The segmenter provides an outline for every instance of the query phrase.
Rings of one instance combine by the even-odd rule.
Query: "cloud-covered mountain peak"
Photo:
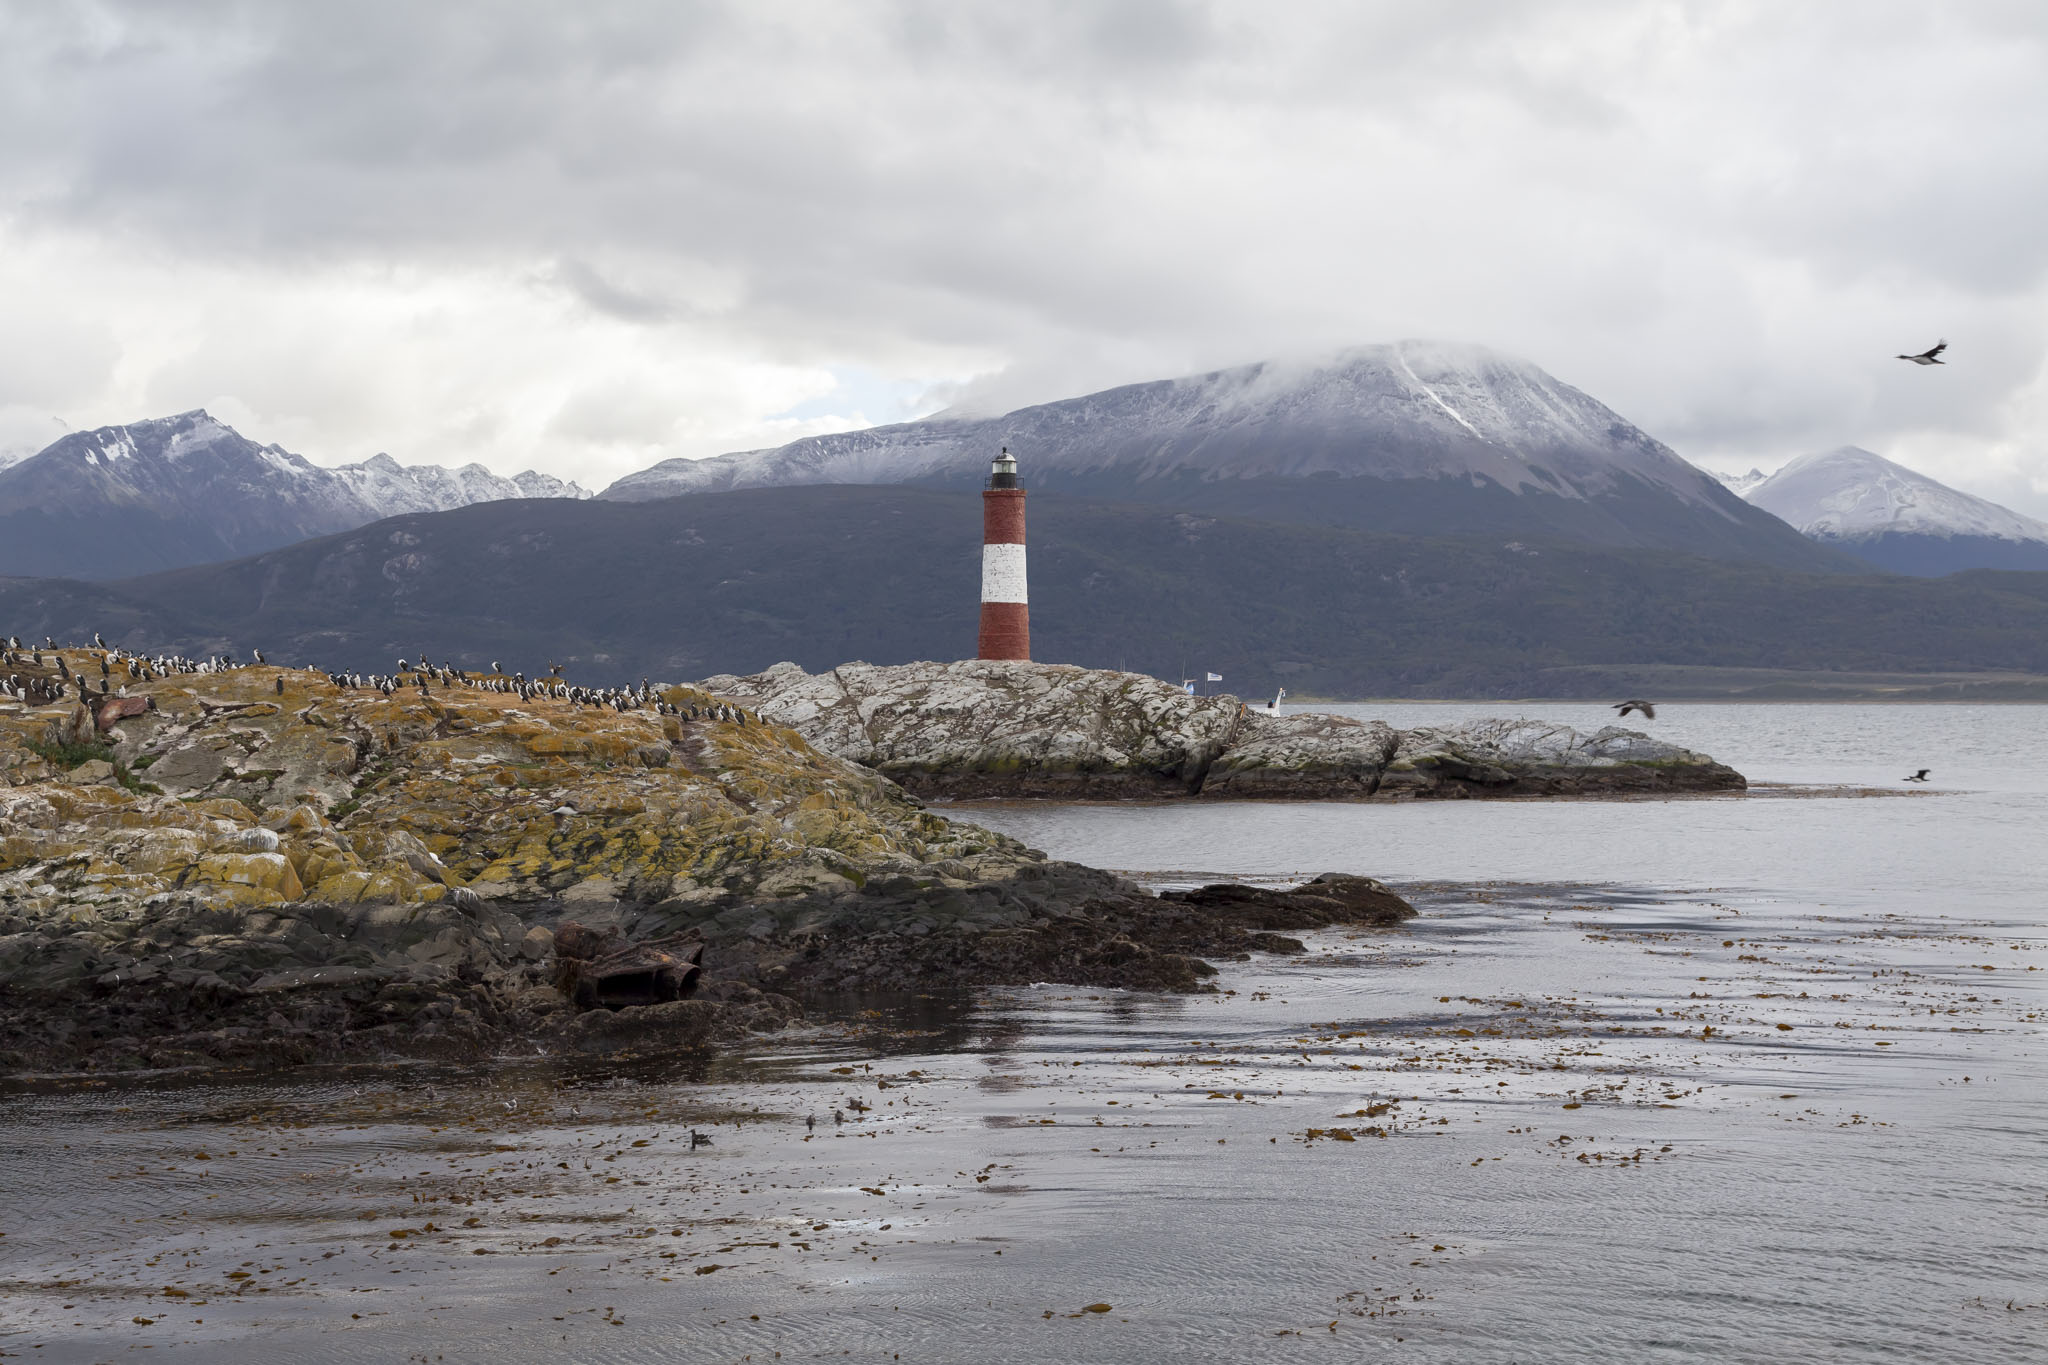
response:
[[[673,459],[620,480],[601,495],[617,501],[766,486],[902,483],[978,486],[999,447],[1010,448],[1030,489],[1175,505],[1186,510],[1424,534],[1536,535],[1831,567],[1841,562],[1752,508],[1605,405],[1526,360],[1481,346],[1437,341],[1404,341],[1273,360],[1118,387],[985,418],[946,412],[912,422],[805,438],[781,447],[696,460]]]
[[[1008,444],[1035,478],[1221,479],[1333,477],[1484,480],[1510,491],[1534,489],[1575,500],[1610,492],[1625,474],[1702,505],[1714,503],[1707,477],[1597,401],[1520,358],[1481,346],[1437,341],[1406,341],[1262,362],[1111,389],[976,420],[941,414],[918,421],[799,440],[783,447],[696,460],[671,460],[617,482],[603,496],[630,499],[712,489],[784,484],[961,481],[980,478],[994,449]]]

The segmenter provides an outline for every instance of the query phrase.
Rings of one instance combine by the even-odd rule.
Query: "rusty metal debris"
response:
[[[143,715],[156,709],[155,696],[106,697],[95,704],[94,719],[97,730],[103,732],[111,730],[120,720]]]
[[[618,1008],[680,1000],[694,993],[701,973],[704,943],[689,933],[630,945],[618,929],[599,930],[568,920],[555,930],[556,988],[579,1009]]]

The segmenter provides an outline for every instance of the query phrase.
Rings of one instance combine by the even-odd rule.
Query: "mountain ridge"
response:
[[[1238,695],[1265,696],[1282,683],[1297,695],[1453,697],[1607,696],[1653,669],[1823,670],[1880,673],[2048,673],[2048,574],[1980,574],[1937,580],[1785,570],[1654,550],[1604,548],[1522,538],[1426,537],[1208,516],[1145,504],[1094,502],[1049,492],[1033,500],[1032,626],[1037,658],[1179,678],[1195,667],[1222,673]],[[105,584],[0,579],[0,629],[27,637],[105,638],[128,649],[206,654],[262,647],[273,660],[388,672],[402,655],[477,669],[498,658],[530,670],[559,659],[578,682],[619,683],[755,672],[786,659],[814,672],[858,659],[890,663],[971,655],[979,606],[980,498],[970,491],[896,486],[748,489],[644,503],[530,499],[405,516],[244,559]]]
[[[326,468],[274,444],[259,445],[200,408],[172,416],[69,433],[33,455],[0,469],[0,573],[104,578],[232,558],[359,526],[399,513],[435,511],[487,501],[529,497],[588,498],[590,494],[576,485],[530,470],[508,480],[475,463],[452,469],[435,465],[404,466],[384,453],[356,463]]]

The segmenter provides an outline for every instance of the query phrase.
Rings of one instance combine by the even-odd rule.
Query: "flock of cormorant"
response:
[[[96,631],[91,652],[78,647],[60,647],[47,635],[40,646],[24,645],[19,636],[8,636],[0,650],[0,667],[10,670],[0,682],[0,699],[43,705],[74,697],[80,701],[111,695],[126,695],[127,682],[149,682],[175,674],[215,673],[242,666],[230,654],[197,660],[175,655],[138,655],[107,645]],[[74,668],[66,656],[66,652],[89,652],[98,667],[97,685],[85,668]],[[25,676],[15,669],[33,669]],[[263,662],[259,650],[255,662]]]
[[[523,671],[503,675],[497,660],[491,661],[489,674],[467,671],[448,662],[432,665],[422,652],[418,662],[400,656],[392,673],[331,672],[318,668],[333,686],[344,691],[374,690],[389,698],[404,690],[415,690],[423,697],[432,697],[434,689],[464,689],[516,696],[523,702],[544,699],[621,712],[645,709],[687,720],[711,720],[744,725],[758,721],[743,709],[725,704],[683,705],[666,700],[658,687],[643,677],[638,687],[585,687],[562,679],[562,664],[550,662],[547,676],[529,678]],[[151,682],[171,675],[220,673],[249,666],[228,653],[197,660],[178,655],[138,655],[111,646],[95,631],[90,655],[98,668],[97,688],[85,668],[74,668],[62,647],[46,636],[40,646],[25,646],[18,636],[8,636],[0,650],[0,667],[10,670],[0,682],[0,699],[39,705],[126,695],[128,682]],[[268,663],[260,649],[250,651],[254,666]],[[285,692],[284,677],[275,680],[278,694]]]

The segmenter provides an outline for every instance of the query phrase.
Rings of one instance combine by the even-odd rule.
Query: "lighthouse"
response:
[[[984,526],[981,603],[977,658],[988,660],[1030,660],[1025,533],[1025,491],[1020,484],[1015,460],[1005,446],[992,464],[991,474],[983,494]]]

